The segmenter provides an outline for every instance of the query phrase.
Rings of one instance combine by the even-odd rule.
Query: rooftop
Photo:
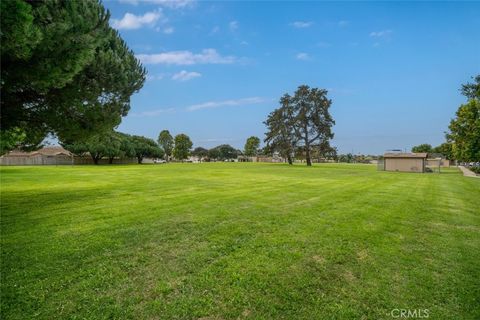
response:
[[[60,155],[65,155],[70,156],[71,154],[69,151],[60,146],[47,146],[35,151],[27,152],[20,150],[13,150],[3,156],[16,157],[28,157],[38,155],[45,155],[49,156]]]
[[[384,156],[384,158],[427,158],[428,153],[385,153]]]

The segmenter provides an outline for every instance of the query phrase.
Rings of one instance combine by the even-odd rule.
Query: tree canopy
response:
[[[480,99],[472,99],[466,103],[460,106],[456,113],[456,118],[452,119],[449,126],[450,131],[447,135],[447,139],[452,142],[452,152],[456,160],[468,162],[475,162],[480,161]]]
[[[208,156],[208,150],[202,147],[197,147],[190,153],[194,156],[202,158]]]
[[[308,166],[311,166],[311,155],[312,147],[316,145],[326,147],[333,136],[331,128],[335,123],[329,112],[331,104],[331,100],[327,98],[327,90],[315,88],[311,88],[306,85],[300,85],[293,95],[285,94],[280,100],[280,107],[269,115],[265,123],[268,129],[265,140],[268,145],[286,156],[290,164],[292,155],[298,147],[304,152],[306,160]]]
[[[450,160],[454,159],[453,153],[452,150],[452,144],[447,142],[446,142],[432,149],[432,152],[442,154],[446,159],[450,159]]]
[[[210,158],[219,160],[236,159],[238,156],[238,152],[235,148],[230,145],[226,144],[222,144],[222,145],[217,146],[209,150],[209,156]]]
[[[431,145],[424,143],[426,144],[421,144],[417,146],[412,147],[411,151],[415,153],[431,153],[432,151],[433,150]]]
[[[253,156],[257,155],[260,145],[260,140],[259,138],[255,136],[250,136],[246,141],[244,148],[244,154],[247,156]]]
[[[138,163],[141,164],[144,158],[160,158],[164,156],[164,152],[153,139],[141,136],[134,135],[129,137],[129,143],[133,150],[134,155],[137,159]]]
[[[104,133],[96,135],[84,141],[71,143],[63,144],[64,148],[77,155],[82,156],[89,154],[93,160],[94,164],[98,164],[100,159],[107,157],[109,159],[109,163],[113,163],[113,159],[117,157],[121,158],[126,157],[133,157],[135,155],[128,139],[130,139],[128,135],[112,131],[113,132]]]
[[[193,145],[193,144],[190,139],[186,134],[178,134],[177,136],[176,134],[174,141],[175,145],[173,151],[174,158],[177,160],[183,160],[187,159],[188,156]]]
[[[291,122],[292,120],[289,116],[286,100],[282,98],[279,102],[283,105],[270,113],[267,119],[264,123],[266,125],[267,129],[265,140],[266,145],[264,151],[271,154],[278,151],[282,157],[286,158],[289,164],[293,164],[293,159],[298,139],[295,135]]]
[[[475,77],[471,77],[474,79],[474,82],[472,83],[463,84],[461,90],[462,94],[468,98],[469,99],[480,99],[480,74]]]
[[[172,153],[174,145],[174,140],[172,136],[168,130],[162,130],[159,135],[158,140],[157,140],[159,145],[160,145],[164,152],[166,161],[168,161],[170,156],[172,155]]]
[[[145,70],[116,31],[109,26],[109,13],[98,0],[73,1],[59,0],[27,1],[19,0],[0,1],[2,14],[1,25],[1,124],[2,136],[20,129],[24,134],[24,139],[20,143],[25,149],[36,148],[49,133],[54,134],[64,143],[71,144],[111,130],[119,124],[122,116],[126,115],[130,107],[130,96],[141,88],[145,80]]]
[[[456,117],[452,119],[449,126],[449,130],[446,134],[447,141],[450,145],[451,151],[451,156],[458,160],[468,162],[480,162],[480,75],[477,75],[474,79],[475,83],[469,83],[462,85],[461,92],[467,97],[468,101],[460,106],[456,113]]]

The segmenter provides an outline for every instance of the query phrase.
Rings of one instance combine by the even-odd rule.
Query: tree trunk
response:
[[[110,157],[109,160],[109,164],[113,164],[114,157]]]
[[[290,154],[288,154],[287,157],[288,164],[291,165],[293,164],[292,158]]]
[[[304,128],[305,132],[305,154],[306,158],[307,166],[311,166],[312,165],[311,161],[310,150],[310,143],[308,133],[308,129],[306,123]]]
[[[143,158],[144,157],[137,157],[138,163],[138,164],[142,164]]]
[[[311,161],[310,152],[310,148],[307,144],[306,149],[306,158],[307,166],[311,166],[312,165]]]
[[[92,155],[92,159],[95,165],[98,165],[99,159],[100,158],[96,155]]]

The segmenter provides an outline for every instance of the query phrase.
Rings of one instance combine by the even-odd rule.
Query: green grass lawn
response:
[[[49,167],[1,167],[1,319],[381,319],[393,319],[391,309],[428,309],[429,319],[480,319],[480,179],[463,177],[456,169],[449,169],[440,174],[425,174],[377,172],[374,166],[325,164],[312,167],[277,164],[206,163],[156,165]]]

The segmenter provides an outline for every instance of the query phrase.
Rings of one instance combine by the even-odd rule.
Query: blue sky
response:
[[[122,0],[103,3],[111,12],[111,22],[148,70],[148,79],[141,91],[132,97],[131,110],[120,126],[119,131],[156,138],[162,129],[169,129],[172,134],[187,133],[196,146],[211,147],[225,142],[241,149],[247,137],[253,135],[263,138],[265,130],[263,123],[268,113],[277,107],[280,96],[286,92],[291,93],[301,84],[328,89],[333,103],[331,112],[336,122],[332,144],[342,152],[379,154],[391,148],[408,149],[419,143],[441,144],[450,121],[459,105],[466,100],[459,94],[459,86],[480,72],[480,3],[382,2],[369,3],[345,2],[332,3],[302,2],[216,2],[148,0]]]

